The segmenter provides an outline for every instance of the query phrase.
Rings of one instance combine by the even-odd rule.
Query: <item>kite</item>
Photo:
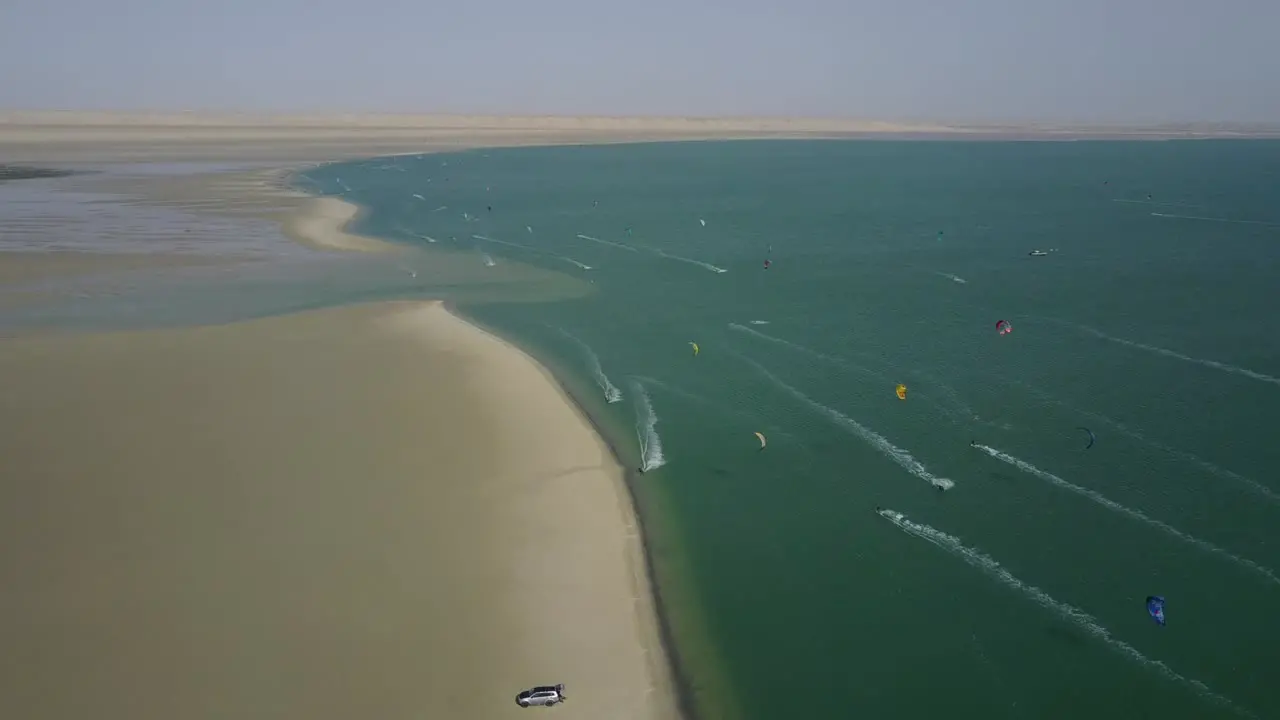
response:
[[[1148,614],[1153,618],[1156,623],[1163,627],[1166,623],[1164,610],[1165,600],[1162,596],[1150,596],[1146,598],[1146,606]]]
[[[758,439],[760,443],[760,450],[763,450],[767,444],[765,436],[759,432],[754,433]]]
[[[1081,426],[1076,429],[1082,430],[1087,433],[1089,439],[1086,448],[1087,449],[1091,448],[1094,444],[1096,438],[1093,432],[1089,429]]]
[[[907,387],[902,384],[897,384],[895,391],[898,399],[902,400],[906,400],[907,391]]]

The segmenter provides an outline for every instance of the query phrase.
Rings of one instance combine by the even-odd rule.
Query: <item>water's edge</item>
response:
[[[453,302],[445,301],[444,305],[448,311],[469,324],[498,337],[532,358],[552,376],[564,395],[587,422],[608,449],[611,458],[623,471],[623,483],[627,491],[627,500],[637,521],[637,527],[648,584],[658,626],[660,644],[681,715],[686,720],[698,720],[695,696],[684,663],[676,649],[670,613],[657,577],[652,550],[649,541],[649,522],[636,491],[639,475],[631,467],[620,445],[603,426],[601,420],[591,412],[589,404],[575,391],[562,375],[557,363],[548,363],[537,357],[532,350],[501,333],[498,329],[480,321]]]
[[[446,309],[460,319],[503,340],[533,359],[552,377],[563,394],[588,423],[607,448],[613,461],[622,468],[627,497],[636,520],[640,548],[648,581],[648,590],[655,614],[660,646],[665,658],[665,665],[681,717],[685,720],[725,716],[705,704],[713,698],[698,695],[689,670],[691,662],[680,651],[674,626],[680,624],[674,616],[674,608],[689,604],[674,602],[672,583],[659,580],[664,573],[656,565],[652,543],[653,527],[657,521],[652,508],[647,508],[637,492],[640,477],[626,458],[625,441],[610,431],[604,420],[591,410],[591,404],[581,397],[568,376],[573,375],[557,361],[543,356],[540,352],[497,328],[482,322],[449,297],[441,297]],[[343,231],[396,245],[414,247],[411,243],[400,237],[384,237],[367,231],[367,223],[376,210],[344,196],[342,200],[356,206],[358,212],[342,225]],[[307,168],[282,168],[282,182],[290,188],[314,197],[330,197],[316,192],[314,184],[305,182]],[[691,593],[694,583],[687,581],[674,583]],[[363,162],[375,157],[341,162]]]

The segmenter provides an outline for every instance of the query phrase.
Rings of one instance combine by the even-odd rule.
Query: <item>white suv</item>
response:
[[[516,696],[516,704],[522,707],[537,706],[545,706],[549,707],[565,701],[564,684],[558,684],[553,686],[539,686],[523,691]]]

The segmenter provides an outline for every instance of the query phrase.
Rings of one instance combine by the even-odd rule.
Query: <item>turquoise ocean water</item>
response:
[[[685,692],[702,717],[793,718],[1157,718],[1280,717],[1274,674],[1280,660],[1280,301],[1280,143],[1258,141],[1021,143],[756,141],[484,150],[327,165],[298,177],[298,186],[358,202],[368,210],[356,229],[423,249],[408,260],[352,259],[165,290],[166,306],[204,307],[232,281],[240,288],[236,317],[371,299],[444,295],[465,315],[521,345],[553,369],[633,469],[632,478]],[[1144,608],[1148,595],[1165,596],[1168,626],[1156,626]]]

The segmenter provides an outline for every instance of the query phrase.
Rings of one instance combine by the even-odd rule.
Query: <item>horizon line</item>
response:
[[[691,125],[714,123],[764,123],[783,126],[802,125],[820,125],[833,130],[879,129],[883,131],[930,132],[1000,130],[1019,131],[1148,130],[1190,131],[1196,129],[1243,129],[1280,132],[1280,121],[1229,121],[1207,120],[1123,121],[1119,120],[913,119],[809,115],[742,114],[706,115],[699,114],[513,113],[448,111],[434,112],[327,110],[155,109],[84,109],[74,108],[14,109],[0,108],[0,125],[27,124],[23,121],[72,120],[71,125],[91,125],[95,119],[165,121],[178,125],[216,125],[219,121],[237,125],[250,121],[292,121],[305,123],[346,124],[374,121],[475,120],[504,121],[600,121],[616,123],[638,122]]]

